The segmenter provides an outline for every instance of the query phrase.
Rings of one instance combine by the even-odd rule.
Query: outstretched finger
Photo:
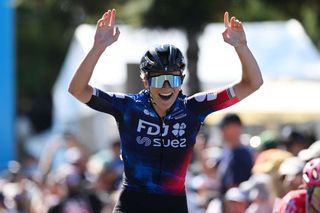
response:
[[[102,27],[104,24],[104,20],[103,19],[99,19],[97,22],[97,26],[100,27]]]
[[[113,27],[115,25],[116,11],[114,8],[111,12],[110,19],[110,26]]]
[[[108,11],[104,13],[102,17],[103,21],[102,27],[103,26],[104,26],[108,25],[110,21],[111,11],[112,10],[108,10]]]
[[[109,15],[110,17],[111,10],[109,10],[105,12],[102,17],[103,19],[107,19],[108,17]]]
[[[226,11],[224,14],[224,23],[226,28],[229,27],[230,27],[229,17],[229,13]]]
[[[233,15],[230,20],[230,23],[231,27],[235,28],[236,26],[237,28],[237,24],[236,19]]]

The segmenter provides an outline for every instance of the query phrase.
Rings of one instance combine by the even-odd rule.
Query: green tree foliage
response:
[[[50,127],[51,123],[52,102],[51,93],[52,87],[59,73],[75,29],[78,25],[85,22],[95,24],[99,16],[104,12],[106,8],[110,8],[117,4],[126,0],[110,1],[70,0],[15,0],[16,15],[16,29],[17,63],[17,97],[18,95],[17,108],[18,114],[22,113],[28,115],[32,120],[36,130],[41,131]]]
[[[97,8],[94,9],[89,7],[89,1],[55,0],[22,0],[16,2],[16,35],[17,57],[17,96],[18,94],[17,109],[18,113],[24,113],[31,117],[36,130],[40,131],[49,127],[51,123],[51,114],[52,108],[51,93],[52,87],[58,75],[76,26],[85,21],[88,17],[85,9],[80,3],[88,5],[88,11],[93,10],[98,12]]]
[[[262,0],[265,5],[269,5],[272,11],[276,11],[281,14],[284,19],[288,19],[292,18],[296,19],[301,22],[309,36],[316,45],[319,50],[320,48],[320,0],[296,0],[292,1],[280,0]]]
[[[18,105],[17,107],[18,113],[24,113],[30,116],[35,126],[36,130],[42,130],[50,126],[51,114],[51,89],[60,69],[67,48],[72,34],[71,27],[77,23],[73,22],[72,14],[67,11],[60,5],[53,1],[41,1],[30,0],[26,1],[20,1],[16,8],[16,34],[17,56],[17,65]]]

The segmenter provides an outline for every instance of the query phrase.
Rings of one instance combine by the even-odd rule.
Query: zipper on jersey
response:
[[[164,118],[162,118],[159,116],[161,123],[160,135],[159,135],[161,139],[160,155],[159,170],[158,183],[161,183],[162,173],[163,162],[164,152],[163,137],[164,131],[165,121],[164,123]]]

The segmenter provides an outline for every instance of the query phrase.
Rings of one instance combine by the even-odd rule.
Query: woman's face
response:
[[[152,99],[153,106],[160,117],[165,117],[166,113],[171,107],[174,103],[177,98],[179,93],[181,90],[181,86],[177,87],[172,87],[169,82],[170,81],[164,81],[164,82],[161,88],[153,87],[152,85],[148,84],[150,83],[146,80],[145,79],[144,84],[147,89],[148,87],[150,91],[150,95]],[[167,72],[164,74],[169,75],[177,75],[181,76],[181,72],[179,71],[175,71],[171,72]],[[163,72],[161,73],[154,73],[149,77],[151,78],[163,74]]]

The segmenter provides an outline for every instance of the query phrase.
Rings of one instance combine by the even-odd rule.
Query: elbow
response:
[[[257,90],[262,86],[264,82],[262,77],[255,83],[254,87],[256,91]]]
[[[76,90],[74,88],[74,86],[73,88],[71,84],[69,84],[68,91],[71,95],[76,96]]]
[[[90,100],[92,92],[90,89],[90,87],[88,87],[84,89],[80,89],[76,87],[74,87],[71,83],[68,88],[68,92],[74,97],[78,100],[83,103],[87,103]]]
[[[258,90],[259,90],[259,89],[263,84],[263,80],[262,78],[258,78],[260,79],[256,79],[255,81],[252,81],[244,83],[245,86],[246,84],[246,87],[250,93],[252,93]]]
[[[75,88],[74,85],[73,87],[71,83],[68,88],[68,92],[74,97],[77,99],[80,99],[81,95],[80,91],[79,93],[80,90]]]
[[[258,82],[259,86],[257,87],[260,88],[264,83],[263,77],[261,76]]]
[[[259,89],[263,84],[264,83],[263,78],[261,74],[260,69],[259,71],[255,77],[250,80],[250,84],[253,91],[255,91]]]
[[[263,84],[263,80],[262,79],[258,81],[257,81],[252,84],[251,85],[251,91],[253,92],[259,90],[259,89]]]

